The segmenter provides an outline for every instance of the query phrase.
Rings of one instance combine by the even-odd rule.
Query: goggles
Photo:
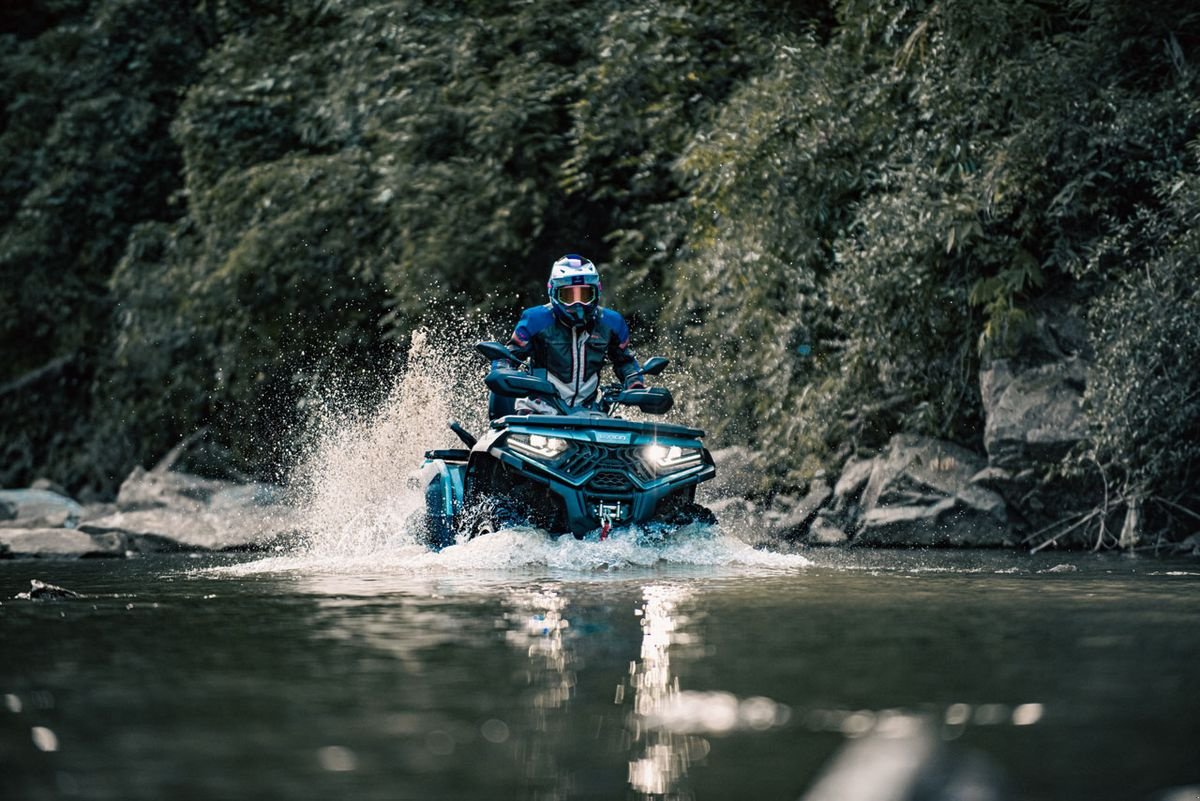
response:
[[[584,284],[579,285],[572,285],[559,287],[556,292],[555,298],[564,305],[589,304],[595,301],[597,295],[595,286]]]

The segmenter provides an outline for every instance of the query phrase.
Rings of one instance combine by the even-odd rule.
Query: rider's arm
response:
[[[622,316],[614,312],[609,312],[616,315],[608,348],[608,356],[615,371],[627,388],[631,388],[644,386],[640,376],[636,377],[630,377],[641,369],[640,365],[630,345],[630,335],[628,326]]]
[[[534,336],[547,326],[548,321],[552,321],[551,312],[544,307],[534,307],[525,310],[515,328],[510,341],[509,349],[520,361],[525,361],[533,352],[534,347],[533,342]]]

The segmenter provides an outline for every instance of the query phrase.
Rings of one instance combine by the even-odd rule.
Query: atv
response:
[[[425,500],[421,532],[425,544],[436,550],[482,534],[517,525],[534,525],[554,535],[571,534],[580,539],[596,529],[603,540],[615,526],[649,525],[662,536],[690,522],[716,523],[712,512],[694,502],[697,485],[716,476],[714,461],[701,441],[704,431],[680,425],[624,420],[617,414],[622,407],[633,407],[653,416],[667,413],[674,404],[670,391],[661,387],[628,389],[618,385],[602,387],[595,405],[572,409],[564,405],[541,369],[527,369],[502,343],[483,341],[475,349],[492,363],[484,384],[499,398],[531,398],[547,403],[557,414],[507,414],[491,421],[490,430],[478,439],[455,420],[449,425],[466,447],[427,451],[416,480]],[[657,376],[668,366],[668,359],[654,356],[632,377]]]

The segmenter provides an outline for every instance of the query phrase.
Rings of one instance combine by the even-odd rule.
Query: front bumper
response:
[[[715,477],[715,467],[707,450],[701,449],[701,462],[676,472],[658,474],[636,453],[636,446],[609,446],[596,443],[575,441],[569,453],[552,462],[544,462],[500,445],[492,447],[490,454],[524,479],[544,486],[562,505],[567,526],[573,533],[583,533],[598,528],[605,517],[618,526],[645,522],[651,519],[663,499]]]

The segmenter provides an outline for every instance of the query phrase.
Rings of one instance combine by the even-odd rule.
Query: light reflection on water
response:
[[[507,599],[508,610],[503,614],[506,642],[527,657],[528,665],[525,682],[528,687],[524,745],[521,751],[524,761],[524,776],[530,787],[536,788],[536,797],[547,801],[568,798],[572,790],[571,773],[559,764],[555,741],[565,720],[557,716],[565,713],[575,685],[574,656],[564,636],[571,624],[566,614],[568,603],[557,584],[548,584],[531,587],[510,593]]]
[[[136,560],[119,563],[0,564],[0,611],[5,653],[23,657],[0,661],[0,754],[14,768],[0,778],[0,796],[110,799],[276,797],[584,799],[588,798],[799,797],[838,747],[919,716],[944,740],[987,752],[1030,799],[1123,797],[1143,798],[1195,779],[1192,754],[1200,717],[1188,689],[1200,649],[1193,627],[1200,599],[1187,565],[1063,555],[1037,560],[1009,554],[817,552],[812,567],[660,561],[581,569],[598,559],[599,543],[549,544],[537,560],[502,569],[486,567],[483,549],[405,569],[388,562],[334,561],[318,569],[307,557]],[[28,572],[90,596],[79,601],[36,604],[9,600],[28,585]],[[574,564],[570,569],[547,565],[546,553]]]
[[[677,734],[669,729],[645,727],[645,721],[661,712],[680,691],[678,679],[671,671],[671,650],[674,645],[699,645],[687,631],[688,617],[680,609],[694,591],[682,585],[659,584],[646,586],[643,591],[643,604],[638,611],[642,632],[639,662],[631,663],[627,682],[633,691],[632,711],[628,719],[634,746],[629,763],[628,780],[631,787],[640,794],[661,796],[666,799],[691,798],[691,793],[676,792],[676,784],[687,772],[689,765],[708,754],[708,742],[698,736]],[[617,701],[624,701],[626,683],[621,683],[617,690]]]
[[[672,646],[700,644],[685,630],[689,618],[679,608],[694,592],[683,584],[653,583],[642,588],[642,605],[631,612],[641,623],[641,640],[638,658],[629,662],[629,671],[617,682],[614,702],[621,710],[625,728],[623,749],[629,752],[627,782],[640,796],[668,799],[692,798],[691,792],[678,789],[679,780],[686,775],[688,766],[708,754],[708,744],[702,737],[676,733],[669,728],[643,725],[657,717],[680,692],[678,679],[671,671]],[[527,657],[529,665],[529,728],[534,734],[526,751],[526,776],[540,789],[537,798],[569,798],[572,786],[571,775],[557,764],[552,743],[546,740],[552,733],[551,716],[566,715],[576,684],[575,655],[565,634],[570,631],[569,606],[562,584],[552,582],[509,594],[510,611],[505,612],[506,641]]]

